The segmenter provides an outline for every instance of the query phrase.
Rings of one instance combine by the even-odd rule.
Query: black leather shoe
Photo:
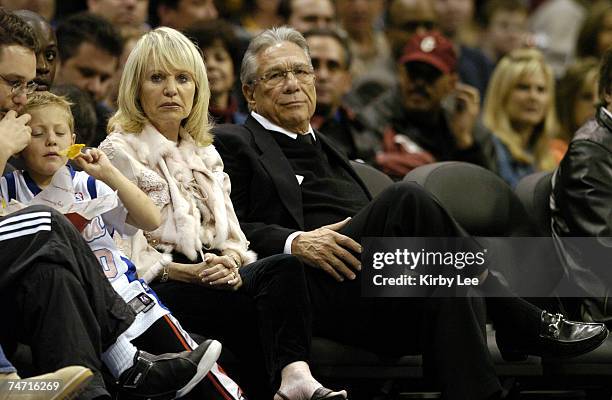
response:
[[[221,344],[214,340],[207,340],[201,344],[194,350],[190,352],[172,353],[155,356],[139,350],[135,357],[133,366],[122,374],[118,383],[118,399],[124,400],[135,399],[168,400],[182,397],[191,391],[206,375],[214,365],[221,352]]]
[[[590,323],[570,321],[565,319],[562,314],[551,314],[542,310],[540,325],[540,333],[535,337],[528,337],[512,332],[496,331],[496,341],[503,358],[507,361],[518,361],[526,359],[528,354],[548,358],[563,358],[572,357],[586,353],[598,347],[608,337],[608,331],[604,323]]]

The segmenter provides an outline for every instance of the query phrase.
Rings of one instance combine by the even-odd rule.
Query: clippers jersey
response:
[[[134,235],[138,230],[126,223],[127,211],[119,200],[117,207],[92,219],[82,232],[82,235],[99,261],[103,271],[115,290],[129,304],[134,308],[130,301],[138,302],[137,297],[146,293],[145,301],[153,300],[152,306],[144,307],[139,303],[141,309],[147,309],[136,313],[136,319],[132,325],[124,334],[129,341],[136,338],[152,325],[155,321],[164,315],[169,314],[169,310],[160,302],[151,288],[142,280],[138,279],[135,266],[119,249],[113,239],[113,235],[115,231],[122,235]],[[13,199],[27,206],[41,190],[26,171],[14,171],[0,178],[0,186],[1,194],[7,204]],[[72,167],[67,166],[71,173],[76,202],[89,200],[114,192],[109,186],[81,171],[76,172]]]

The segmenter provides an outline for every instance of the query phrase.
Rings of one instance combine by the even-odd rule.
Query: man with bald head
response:
[[[38,43],[36,54],[36,75],[34,82],[38,85],[36,91],[48,91],[53,83],[55,77],[58,53],[56,36],[54,31],[50,24],[43,17],[36,13],[28,10],[19,10],[14,13],[24,20],[32,29]]]
[[[300,32],[304,33],[309,30],[316,29],[328,29],[333,28],[336,24],[336,18],[334,4],[329,0],[282,0],[279,7],[279,14],[286,19],[288,25]]]

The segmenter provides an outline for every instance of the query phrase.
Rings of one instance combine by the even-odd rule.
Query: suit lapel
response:
[[[259,159],[263,166],[270,176],[276,187],[282,202],[296,222],[300,229],[304,229],[304,222],[302,196],[296,177],[289,162],[276,142],[272,137],[270,132],[265,129],[253,118],[250,115],[245,123],[245,127],[250,130],[253,135],[256,144],[261,152]]]

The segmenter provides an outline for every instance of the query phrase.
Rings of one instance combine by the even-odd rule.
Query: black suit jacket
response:
[[[293,232],[304,229],[304,220],[301,190],[294,172],[288,160],[269,131],[262,127],[253,117],[249,116],[244,125],[220,125],[214,128],[215,144],[224,162],[225,170],[230,176],[232,185],[231,198],[239,221],[252,249],[262,256],[267,256],[282,253],[286,239]],[[328,157],[337,161],[347,170],[371,198],[365,185],[343,155],[335,149],[329,139],[317,131],[316,135]]]

